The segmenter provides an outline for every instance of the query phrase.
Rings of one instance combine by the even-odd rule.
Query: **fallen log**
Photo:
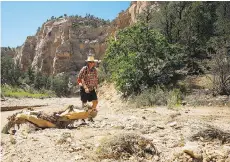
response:
[[[97,114],[97,110],[93,110],[90,106],[86,109],[84,110],[80,110],[78,106],[69,105],[64,111],[56,112],[55,112],[51,115],[45,114],[44,112],[40,111],[32,111],[30,110],[18,112],[8,117],[8,123],[3,127],[2,132],[3,133],[8,134],[10,129],[15,127],[15,125],[17,125],[19,130],[20,125],[24,123],[28,122],[35,125],[36,127],[43,128],[66,128],[70,125],[74,123],[75,120],[82,119],[91,118],[95,118]]]
[[[34,105],[30,106],[7,106],[1,107],[1,112],[8,111],[12,111],[20,109],[27,109],[25,108],[29,109],[27,108],[37,107],[48,106],[46,105]]]

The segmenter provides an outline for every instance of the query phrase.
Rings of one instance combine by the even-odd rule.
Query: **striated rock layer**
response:
[[[21,68],[25,71],[30,65],[34,70],[49,74],[49,75],[69,71],[74,71],[79,69],[83,65],[88,53],[93,53],[97,58],[101,58],[105,51],[105,39],[107,35],[108,31],[107,32],[108,25],[96,27],[81,25],[82,21],[90,21],[88,20],[84,20],[81,18],[70,17],[68,18],[63,18],[50,21],[43,24],[40,30],[35,36],[29,36],[21,47],[21,51],[15,56],[15,61],[20,64]]]

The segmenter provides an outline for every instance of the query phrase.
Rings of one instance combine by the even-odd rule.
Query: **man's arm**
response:
[[[82,83],[81,78],[80,80],[77,76],[77,84],[80,86],[82,86]]]
[[[83,86],[85,89],[84,84],[85,84],[84,79],[85,75],[84,77],[85,73],[85,68],[83,67],[80,71],[77,78],[77,83],[79,86]]]
[[[87,70],[83,67],[80,71],[78,76],[77,81],[79,85],[80,86],[82,86],[85,90],[87,94],[89,91],[89,90],[86,84],[85,83],[84,79],[85,77],[85,70]]]

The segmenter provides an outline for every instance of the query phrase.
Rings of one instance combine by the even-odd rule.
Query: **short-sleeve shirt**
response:
[[[98,79],[97,72],[96,68],[94,67],[90,69],[89,70],[88,66],[84,66],[80,71],[78,77],[78,79],[81,79],[79,80],[83,79],[86,85],[90,91],[97,87],[98,83]]]

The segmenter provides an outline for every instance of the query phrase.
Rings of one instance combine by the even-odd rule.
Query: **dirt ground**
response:
[[[99,92],[99,97],[98,114],[94,123],[89,122],[85,125],[80,125],[81,121],[75,121],[73,129],[60,129],[54,128],[35,130],[34,126],[30,124],[23,124],[15,135],[5,134],[1,134],[1,161],[6,162],[62,162],[66,161],[71,162],[82,161],[86,162],[93,161],[157,161],[163,162],[172,161],[180,161],[185,162],[189,161],[220,162],[230,162],[230,136],[222,139],[200,137],[193,141],[191,137],[200,131],[213,127],[228,133],[230,133],[230,107],[189,107],[185,106],[175,109],[168,109],[165,107],[157,107],[135,108],[127,103],[121,102],[120,97],[113,88],[108,86],[104,88],[109,90],[110,93]],[[133,133],[152,141],[159,153],[150,159],[145,159],[134,155],[126,159],[99,159],[97,154],[98,149],[105,138],[112,137],[128,133]],[[34,109],[49,113],[56,111],[63,110],[69,105],[81,105],[80,99],[77,97],[75,98],[59,98],[37,99],[17,99],[7,98],[7,100],[1,102],[1,106],[38,105],[48,105]],[[1,112],[1,130],[6,123],[8,116],[20,110]]]

